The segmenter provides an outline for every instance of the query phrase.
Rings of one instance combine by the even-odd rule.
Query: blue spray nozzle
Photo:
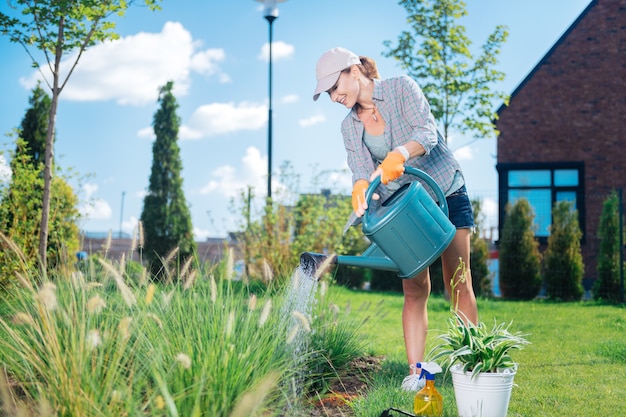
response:
[[[415,366],[419,369],[421,369],[420,378],[424,378],[428,380],[435,380],[435,374],[442,372],[442,368],[435,362],[418,362]]]

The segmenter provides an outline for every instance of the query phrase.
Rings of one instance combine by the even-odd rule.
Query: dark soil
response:
[[[373,373],[381,370],[381,363],[384,358],[380,357],[364,357],[353,360],[347,371],[340,375],[331,385],[329,392],[311,399],[314,405],[311,417],[353,417],[354,415],[350,406],[351,402],[365,394],[368,388]]]

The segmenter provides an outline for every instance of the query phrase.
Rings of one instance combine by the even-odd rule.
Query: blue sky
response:
[[[197,240],[225,235],[242,219],[228,202],[249,186],[255,189],[257,207],[261,206],[267,189],[268,23],[263,17],[261,4],[252,0],[165,0],[159,13],[135,5],[117,25],[120,40],[90,48],[83,56],[61,96],[57,118],[56,163],[79,174],[80,180],[73,181],[84,217],[79,227],[88,232],[122,231],[131,234],[141,214],[151,168],[153,135],[151,124],[157,108],[158,88],[173,79],[182,125],[179,135],[185,192]],[[339,45],[376,59],[383,78],[404,73],[392,59],[382,57],[384,40],[395,42],[402,30],[407,30],[405,9],[395,1],[345,0],[289,0],[278,5],[280,15],[273,25],[273,197],[288,203],[294,200],[284,191],[294,188],[280,182],[276,171],[287,160],[299,178],[298,192],[315,192],[328,187],[335,193],[349,193],[351,188],[339,126],[347,110],[323,97],[317,102],[311,101],[315,83],[315,63],[322,52]],[[510,94],[592,0],[467,0],[468,16],[461,21],[475,45],[481,45],[498,24],[508,25],[510,36],[503,48],[498,66],[507,79],[495,88]],[[3,135],[18,127],[28,106],[28,99],[38,77],[24,49],[0,36],[1,57],[0,152],[14,148],[12,139]],[[497,205],[496,143],[493,138],[471,143],[461,135],[453,135],[449,143],[462,164],[470,196],[482,196],[485,213],[494,221]],[[0,181],[7,181],[7,157],[0,154]],[[6,13],[9,5],[3,0],[0,9]]]

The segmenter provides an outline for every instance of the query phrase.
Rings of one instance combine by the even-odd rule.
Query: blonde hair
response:
[[[360,65],[357,65],[363,74],[367,77],[371,79],[379,79],[381,78],[377,68],[376,62],[371,58],[364,56],[359,56],[361,63]]]

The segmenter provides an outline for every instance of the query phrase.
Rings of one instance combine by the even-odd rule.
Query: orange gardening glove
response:
[[[387,155],[383,161],[379,166],[377,171],[381,171],[381,182],[386,185],[390,181],[392,181],[400,177],[404,172],[404,168],[405,158],[400,152],[396,151],[390,151]]]
[[[368,181],[364,179],[358,179],[353,186],[352,195],[352,205],[354,212],[358,217],[362,216],[367,208],[367,203],[365,198],[365,194],[367,189],[369,185]]]

